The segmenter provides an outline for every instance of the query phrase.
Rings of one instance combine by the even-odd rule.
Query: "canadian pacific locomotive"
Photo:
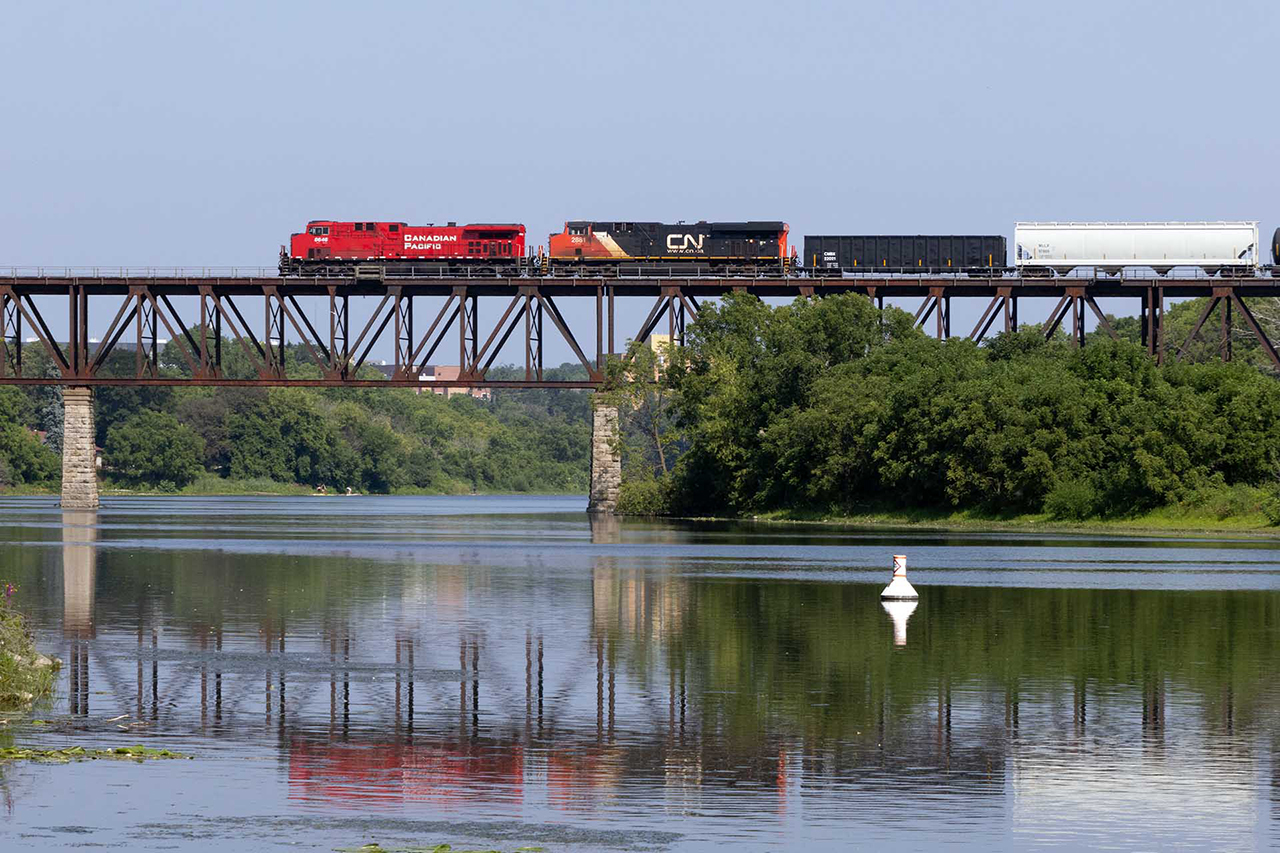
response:
[[[525,253],[525,226],[518,224],[487,224],[411,226],[403,222],[343,222],[328,220],[312,220],[304,233],[292,234],[288,250],[281,248],[280,269],[281,275],[395,275],[463,275],[518,276],[523,272]]]

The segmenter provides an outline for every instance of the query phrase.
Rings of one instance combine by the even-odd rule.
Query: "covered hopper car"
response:
[[[654,222],[576,220],[566,222],[562,232],[550,235],[547,267],[552,275],[693,275],[706,274],[774,276],[790,271],[787,223],[779,221],[708,222],[666,224]]]
[[[1078,268],[1092,268],[1107,274],[1114,274],[1126,268],[1150,268],[1162,276],[1179,267],[1199,267],[1208,274],[1241,275],[1251,274],[1261,263],[1258,222],[1250,221],[1234,222],[1020,222],[1015,225],[1015,267],[1025,275],[1067,274]]]
[[[846,273],[878,273],[882,272],[1000,274],[1007,266],[1007,245],[1005,236],[904,235],[900,236],[819,236],[805,235],[803,261],[812,276],[840,276]]]
[[[525,263],[525,226],[520,224],[458,224],[413,226],[403,222],[344,222],[328,220],[312,220],[303,233],[292,234],[288,248],[281,248],[280,269],[281,275],[360,275],[366,271],[375,275],[519,275]]]

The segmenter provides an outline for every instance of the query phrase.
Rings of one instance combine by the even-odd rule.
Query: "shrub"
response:
[[[1078,521],[1092,516],[1096,511],[1098,504],[1098,495],[1096,489],[1087,481],[1080,479],[1070,479],[1057,482],[1045,498],[1044,509],[1053,519]]]
[[[622,514],[635,515],[669,515],[671,510],[672,484],[669,474],[657,478],[649,474],[623,479],[619,493],[618,512]]]
[[[23,617],[9,600],[15,588],[5,582],[0,582],[0,711],[16,711],[28,708],[36,701],[48,695],[53,689],[58,661],[42,657],[34,647],[32,633]]]
[[[1280,526],[1280,486],[1273,485],[1266,488],[1266,493],[1260,504],[1260,510],[1267,519],[1270,526]]]

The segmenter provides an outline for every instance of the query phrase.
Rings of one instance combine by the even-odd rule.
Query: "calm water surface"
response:
[[[3,735],[20,745],[99,747],[141,743],[195,754],[195,761],[0,767],[0,848],[102,847],[191,850],[351,848],[374,840],[389,848],[440,843],[575,850],[978,849],[1254,849],[1280,844],[1280,548],[1276,542],[1029,534],[973,534],[588,520],[584,498],[367,498],[110,499],[99,513],[60,512],[49,499],[0,499],[0,575],[16,580],[45,650],[65,659],[50,725],[22,724]],[[887,609],[878,600],[892,553],[906,553],[921,602]]]

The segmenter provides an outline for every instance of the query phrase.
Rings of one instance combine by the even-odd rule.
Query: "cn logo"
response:
[[[675,234],[670,234],[666,239],[666,245],[669,252],[686,251],[690,249],[702,252],[705,235]]]

